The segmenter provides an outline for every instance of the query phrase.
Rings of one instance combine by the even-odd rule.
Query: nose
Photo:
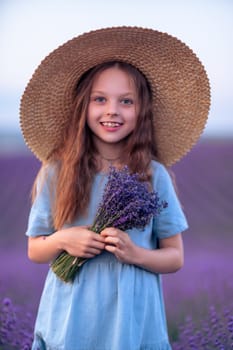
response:
[[[119,114],[115,112],[113,113],[110,112],[106,113],[107,116],[112,117],[118,116]]]
[[[106,111],[106,115],[110,117],[118,116],[119,114],[118,108],[117,106],[117,102],[113,101],[109,101],[107,105]]]

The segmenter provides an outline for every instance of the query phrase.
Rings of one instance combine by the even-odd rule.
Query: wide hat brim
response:
[[[146,77],[152,89],[153,101],[155,137],[159,160],[169,166],[181,159],[192,147],[196,143],[203,131],[207,120],[210,104],[210,92],[209,81],[205,70],[201,62],[190,48],[178,39],[166,33],[150,29],[134,27],[115,27],[96,30],[81,35],[70,40],[52,52],[44,59],[36,70],[28,84],[22,96],[20,110],[20,123],[25,142],[38,159],[45,161],[51,156],[54,150],[58,148],[64,131],[69,121],[76,86],[78,81],[84,72],[101,63],[115,60],[127,62],[139,69]]]

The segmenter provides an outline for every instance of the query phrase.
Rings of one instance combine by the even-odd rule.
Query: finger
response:
[[[121,244],[121,241],[119,237],[107,236],[105,239],[105,244],[107,243],[112,244],[118,246]]]
[[[101,235],[90,230],[87,230],[86,234],[85,232],[86,237],[88,237],[92,240],[103,242],[104,240],[102,236]]]
[[[105,250],[110,252],[116,255],[118,248],[116,246],[112,245],[106,245],[105,248]]]
[[[104,242],[105,240],[105,238],[99,234],[94,233],[93,239],[96,241],[100,242]]]
[[[119,261],[123,262],[125,261],[124,258],[124,254],[120,249],[115,246],[110,245],[106,245],[105,247],[106,251],[107,251],[115,255],[115,256]]]
[[[91,239],[84,243],[83,247],[86,247],[86,250],[94,248],[95,249],[103,250],[105,246],[105,239],[100,241]]]
[[[104,237],[100,237],[99,234],[94,233],[90,232],[89,233],[84,235],[82,238],[83,243],[88,246],[90,246],[99,247],[103,249],[102,245],[103,246],[105,241]]]
[[[94,256],[100,254],[102,251],[102,249],[98,249],[89,247],[89,248],[84,251],[84,255],[87,256],[85,255],[90,255]]]
[[[118,260],[122,261],[123,252],[122,254],[122,252],[118,247],[110,245],[106,245],[105,247],[106,251],[107,251],[115,255],[115,256]]]
[[[92,258],[93,258],[97,255],[99,254],[93,254],[87,253],[85,254],[84,254],[80,257],[83,258],[89,258],[87,259]]]
[[[102,249],[99,249],[91,248],[89,251],[90,254],[96,255],[101,253],[102,251]]]
[[[92,241],[91,248],[100,249],[98,250],[103,250],[105,247],[105,241],[100,241],[102,242],[96,241],[94,241],[93,243]]]
[[[119,230],[116,229],[111,227],[112,228],[106,228],[102,231],[101,231],[100,235],[105,237],[108,236],[115,236],[119,234]]]

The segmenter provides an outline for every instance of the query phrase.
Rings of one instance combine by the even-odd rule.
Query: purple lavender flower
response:
[[[118,228],[124,231],[134,228],[139,228],[143,229],[149,222],[151,218],[160,214],[161,210],[167,206],[167,203],[163,201],[161,203],[159,200],[158,194],[154,192],[150,192],[148,183],[140,181],[140,177],[139,174],[130,174],[128,167],[126,166],[121,170],[111,167],[108,181],[105,188],[102,201],[99,206],[95,220],[91,228],[95,232],[100,233],[104,228],[110,226]]]
[[[174,350],[191,350],[195,349],[202,350],[210,350],[214,349],[218,350],[220,349],[227,350],[232,348],[232,334],[233,330],[232,325],[233,320],[232,311],[232,305],[224,312],[218,312],[214,306],[210,306],[209,311],[207,318],[199,323],[194,323],[191,318],[186,319],[185,323],[179,330],[179,339],[172,344]]]
[[[25,310],[21,310],[20,308],[15,306],[9,298],[5,298],[1,301],[0,308],[0,349],[16,350],[17,349],[29,350],[31,347],[33,337],[32,320],[31,315],[27,313],[25,315]]]
[[[159,200],[158,193],[150,191],[148,182],[140,181],[140,174],[131,174],[127,166],[120,170],[111,167],[109,172],[108,181],[104,189],[102,200],[98,207],[96,216],[94,222],[90,228],[93,232],[100,233],[105,227],[114,227],[124,231],[129,230],[133,228],[142,229],[148,224],[152,218],[160,214],[163,209],[167,207],[167,202]],[[53,270],[59,278],[66,282],[72,282],[78,269],[87,259],[81,258],[75,258],[64,252],[51,264]]]

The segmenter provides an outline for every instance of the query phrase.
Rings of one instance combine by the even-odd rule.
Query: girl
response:
[[[88,258],[72,284],[63,283],[50,269],[45,284],[36,321],[32,350],[161,350],[170,349],[166,326],[160,274],[175,272],[183,266],[183,248],[181,232],[187,229],[187,223],[165,166],[173,163],[188,151],[194,138],[185,143],[186,129],[196,120],[199,133],[207,116],[209,93],[206,75],[201,64],[191,51],[176,39],[153,30],[120,27],[100,30],[75,38],[56,50],[45,59],[34,75],[24,94],[21,105],[21,124],[26,141],[43,164],[35,183],[35,194],[27,228],[29,258],[39,263],[51,263],[63,250],[75,257]],[[162,200],[168,201],[168,207],[142,231],[135,229],[126,232],[110,227],[103,230],[99,235],[88,230],[93,221],[99,201],[100,202],[110,165],[120,168],[127,164],[131,171],[145,174],[143,181],[149,181]],[[176,52],[183,83],[174,81],[171,73],[172,65],[176,76],[173,60]],[[169,42],[172,59],[169,67],[163,62],[168,54]],[[190,110],[180,115],[179,106]],[[153,56],[157,44],[156,53],[160,59],[159,64]],[[190,70],[185,71],[192,60],[193,65]],[[177,49],[183,47],[183,55]],[[140,56],[139,64],[134,60]],[[201,99],[203,106],[197,106]],[[190,105],[195,101],[195,109]]]

